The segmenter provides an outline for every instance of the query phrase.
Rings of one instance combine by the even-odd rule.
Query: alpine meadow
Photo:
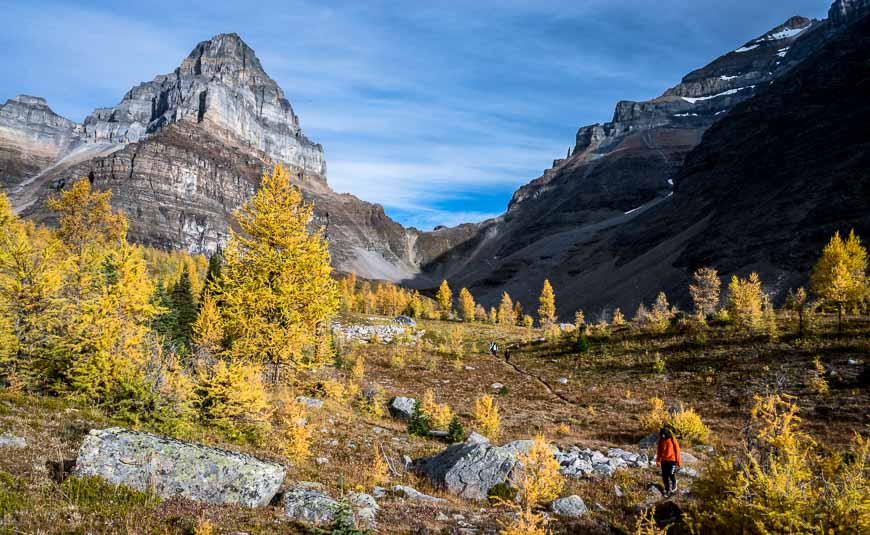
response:
[[[115,106],[97,107],[79,123],[54,111],[43,96],[10,95],[0,112],[0,533],[311,534],[693,535],[870,534],[870,284],[867,243],[870,238],[870,100],[870,0],[733,3],[537,4],[434,6],[291,2],[286,5],[174,5],[172,13],[113,2],[64,7],[39,0],[10,4],[4,89],[44,90],[65,114],[91,108],[92,100],[148,65],[179,66],[131,88]],[[720,47],[719,55],[649,101],[618,100],[610,120],[579,127],[569,149],[536,179],[523,174],[574,117],[599,118],[601,95],[645,93]],[[260,57],[238,33],[219,33],[199,43],[178,65],[177,45],[217,24],[235,26],[262,52]],[[56,54],[82,71],[54,69]],[[422,230],[429,220],[466,221]]]

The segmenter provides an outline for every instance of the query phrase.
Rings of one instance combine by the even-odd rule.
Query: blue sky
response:
[[[0,35],[0,100],[24,93],[46,97],[56,112],[80,122],[95,107],[113,105],[135,84],[173,70],[198,42],[221,32],[236,32],[255,49],[267,72],[281,85],[296,111],[306,135],[325,146],[329,181],[334,189],[385,205],[387,213],[402,223],[428,229],[435,225],[477,221],[502,213],[516,187],[536,177],[568,149],[579,126],[610,120],[616,100],[641,100],[657,96],[689,72],[797,14],[823,19],[830,0],[498,0],[427,2],[232,1],[70,2],[0,0],[5,29]]]

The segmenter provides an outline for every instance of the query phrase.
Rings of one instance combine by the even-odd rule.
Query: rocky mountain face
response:
[[[306,199],[315,203],[315,225],[326,227],[335,266],[341,271],[353,271],[364,277],[398,281],[416,276],[419,263],[416,245],[420,232],[403,228],[385,215],[382,207],[331,191],[326,181],[326,166],[323,147],[310,141],[302,132],[298,119],[280,87],[267,75],[252,49],[235,34],[222,34],[198,44],[176,70],[132,88],[115,107],[97,109],[79,125],[52,112],[41,98],[19,96],[0,107],[0,179],[16,210],[39,221],[51,223],[51,214],[44,209],[45,200],[54,192],[85,176],[98,188],[113,190],[113,204],[129,215],[131,239],[147,245],[208,253],[227,240],[233,210],[253,194],[263,171],[280,162],[289,168]],[[437,239],[422,240],[423,247],[441,249]]]
[[[43,98],[21,95],[6,101],[0,108],[0,169],[4,170],[0,176],[0,185],[7,187],[18,186],[22,180],[46,167],[80,142],[81,127],[73,122],[58,115],[51,110]]]
[[[326,170],[322,146],[310,142],[302,133],[298,119],[280,87],[266,74],[253,50],[235,34],[222,34],[199,44],[173,73],[159,76],[130,90],[116,107],[98,109],[84,120],[84,137],[91,142],[127,143],[139,141],[169,125],[180,123],[202,124],[203,128],[228,144],[254,148],[264,153],[270,158],[298,168],[304,175],[324,179]]]
[[[541,177],[517,191],[506,215],[483,225],[480,234],[467,242],[459,255],[454,251],[433,268],[491,301],[504,289],[529,306],[534,304],[543,278],[549,277],[560,296],[560,313],[565,316],[582,307],[591,317],[608,316],[617,305],[629,313],[642,301],[650,302],[664,289],[675,303],[688,305],[687,284],[692,271],[700,266],[714,265],[722,274],[759,272],[774,296],[781,298],[786,290],[801,283],[822,246],[834,231],[851,229],[870,236],[870,214],[863,205],[870,192],[866,104],[862,93],[868,76],[870,23],[854,3],[838,2],[832,7],[844,16],[814,22],[796,17],[690,74],[662,96],[646,103],[619,102],[612,123],[580,128],[574,150]]]
[[[587,267],[564,263],[565,252],[620,229],[648,211],[667,201],[674,192],[674,181],[689,153],[700,143],[705,131],[725,117],[729,110],[762,91],[802,61],[827,38],[828,22],[795,17],[684,77],[680,83],[655,99],[643,102],[619,101],[611,122],[580,127],[567,157],[559,160],[541,176],[516,191],[504,216],[481,224],[477,233],[424,267],[431,280],[446,277],[460,286],[469,286],[485,301],[494,302],[504,289],[528,305],[534,304],[544,277],[570,279]],[[583,290],[561,301],[567,312],[578,306],[590,306],[589,291]]]
[[[566,318],[582,307],[591,316],[609,314],[616,305],[628,312],[663,289],[678,303],[687,304],[686,281],[694,268],[712,264],[725,274],[758,269],[775,291],[801,281],[812,255],[835,228],[867,228],[854,199],[867,198],[860,137],[861,97],[848,92],[844,79],[860,91],[862,65],[848,64],[847,51],[859,56],[870,0],[837,0],[825,21],[794,17],[693,72],[658,97],[644,102],[619,101],[610,122],[580,127],[568,155],[515,193],[505,214],[489,221],[426,232],[404,228],[385,215],[383,208],[330,190],[323,149],[303,136],[297,116],[278,85],[266,74],[253,51],[236,34],[223,34],[198,44],[176,70],[131,89],[116,107],[96,109],[80,126],[53,113],[41,98],[20,96],[0,107],[0,182],[18,211],[37,220],[51,222],[43,202],[54,192],[85,175],[99,188],[113,190],[113,203],[129,215],[131,239],[150,245],[208,253],[227,239],[233,211],[255,191],[262,171],[281,161],[290,168],[305,197],[315,205],[315,225],[326,228],[335,268],[368,278],[391,280],[428,290],[446,277],[454,287],[468,286],[484,304],[494,304],[504,290],[531,308],[544,278],[550,278],[558,293],[559,312]]]

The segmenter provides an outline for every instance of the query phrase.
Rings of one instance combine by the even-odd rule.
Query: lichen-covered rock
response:
[[[337,501],[332,499],[323,491],[308,485],[301,484],[295,488],[284,493],[283,498],[284,513],[291,519],[315,526],[321,526],[332,522],[340,505]]]
[[[551,511],[558,516],[569,518],[578,518],[588,513],[588,508],[580,497],[576,495],[572,495],[567,497],[557,499],[552,502],[550,506]]]
[[[416,399],[408,397],[403,397],[399,396],[392,399],[389,406],[389,413],[395,418],[405,421],[410,421],[413,416],[417,401]]]
[[[314,526],[322,526],[330,524],[335,520],[337,513],[342,506],[350,508],[357,526],[372,529],[376,526],[376,517],[379,507],[373,497],[364,493],[353,492],[348,494],[344,504],[330,497],[320,484],[311,482],[298,482],[295,487],[285,492],[282,499],[283,506],[285,513],[290,519]]]
[[[425,476],[432,482],[452,494],[466,499],[483,500],[487,499],[489,490],[494,486],[507,480],[518,462],[516,454],[523,449],[521,444],[512,443],[507,447],[499,447],[486,442],[467,442],[452,445],[437,455],[417,460],[414,464],[414,469]]]
[[[121,484],[141,491],[150,490],[165,498],[176,496],[213,504],[237,504],[254,507],[267,505],[276,493],[287,471],[284,466],[247,455],[121,428],[91,430],[82,444],[73,474],[77,476],[99,476],[113,484]]]

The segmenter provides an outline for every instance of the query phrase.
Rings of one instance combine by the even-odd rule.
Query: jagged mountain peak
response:
[[[197,44],[178,69],[183,73],[193,75],[221,75],[230,72],[244,72],[249,77],[258,77],[276,85],[265,72],[254,50],[236,33],[221,33]]]
[[[254,51],[236,33],[222,33],[199,43],[172,73],[160,75],[131,89],[116,107],[96,109],[84,122],[85,139],[90,142],[127,143],[139,141],[175,123],[192,123],[232,146],[250,148],[263,153],[271,159],[288,165],[304,177],[324,182],[326,170],[322,146],[309,141],[301,131],[298,118],[280,87],[264,70]]]
[[[47,102],[45,98],[37,96],[33,96],[25,94],[20,94],[8,100],[7,104],[11,103],[15,103],[38,107],[43,107],[48,108]]]

